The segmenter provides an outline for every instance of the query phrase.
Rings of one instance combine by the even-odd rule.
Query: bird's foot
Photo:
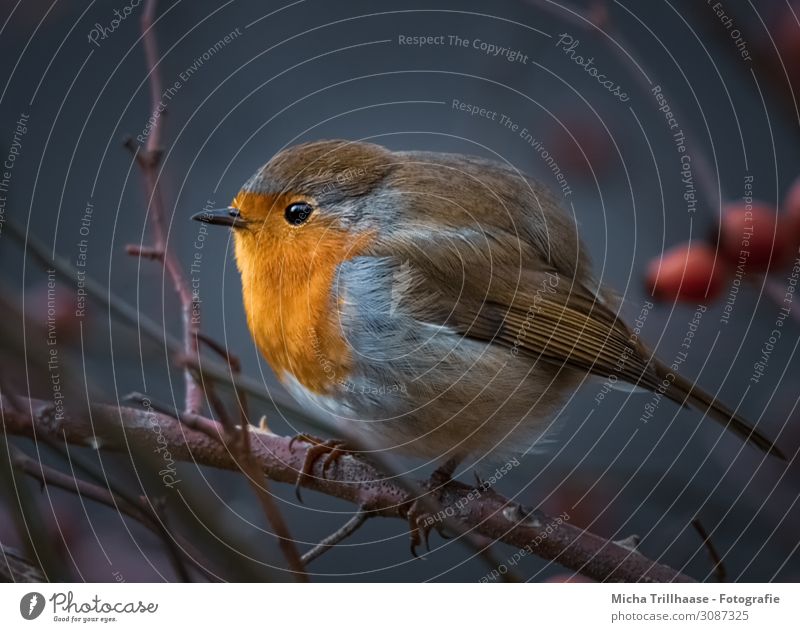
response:
[[[412,555],[417,558],[421,557],[417,552],[417,548],[424,543],[426,549],[430,552],[429,536],[431,531],[435,528],[439,534],[446,539],[450,537],[445,532],[442,522],[444,515],[442,511],[438,511],[434,514],[427,510],[419,498],[410,503],[406,511],[406,517],[409,525],[410,539],[410,550]]]
[[[427,503],[421,498],[412,501],[405,512],[409,524],[410,534],[410,549],[413,556],[418,558],[417,549],[424,541],[426,549],[430,552],[429,539],[430,532],[435,529],[440,536],[446,539],[450,539],[445,530],[445,523],[447,515],[441,506],[442,488],[451,481],[457,462],[451,460],[435,470],[425,485],[427,500],[432,501],[436,511],[432,513],[424,507]]]
[[[317,461],[324,456],[322,471],[322,477],[324,478],[328,468],[344,455],[351,452],[345,448],[344,441],[333,439],[322,439],[309,434],[302,433],[295,436],[290,440],[289,446],[290,452],[293,448],[295,443],[299,441],[312,445],[307,449],[305,459],[295,482],[295,493],[299,501],[303,503],[300,489],[301,485],[312,476],[313,468]]]

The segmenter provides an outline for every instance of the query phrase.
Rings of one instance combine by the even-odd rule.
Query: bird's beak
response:
[[[229,207],[224,209],[206,210],[202,211],[192,216],[191,219],[197,221],[210,224],[233,227],[242,227],[246,222],[241,218],[239,210],[233,207]]]

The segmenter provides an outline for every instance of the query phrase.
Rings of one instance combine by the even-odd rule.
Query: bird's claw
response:
[[[429,535],[433,525],[433,518],[430,513],[423,509],[418,499],[411,503],[407,510],[407,517],[410,533],[410,552],[416,558],[420,557],[417,553],[417,548],[424,542],[426,549],[430,552],[429,539]]]
[[[324,455],[322,470],[322,478],[324,478],[328,469],[341,457],[349,453],[343,441],[332,439],[326,440],[305,433],[294,436],[289,443],[290,452],[298,440],[312,445],[306,451],[305,459],[295,482],[295,493],[299,501],[303,502],[300,489],[303,482],[312,477],[313,468],[319,458]]]
[[[429,537],[431,530],[435,528],[438,534],[445,539],[452,538],[445,532],[441,509],[437,515],[433,515],[423,507],[422,499],[416,499],[408,507],[406,514],[410,531],[410,549],[413,556],[419,558],[416,549],[424,542],[426,549],[430,552]],[[441,488],[452,481],[452,469],[446,466],[435,470],[426,484],[426,492],[436,499],[436,506],[440,506]]]
[[[417,548],[424,543],[426,550],[430,552],[429,535],[434,528],[443,539],[451,539],[451,536],[446,533],[444,526],[441,521],[424,508],[419,500],[415,500],[410,505],[406,511],[406,517],[409,525],[410,535],[410,550],[412,555],[416,558],[420,557],[417,552]]]

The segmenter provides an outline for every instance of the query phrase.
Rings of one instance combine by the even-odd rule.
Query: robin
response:
[[[681,405],[692,405],[756,447],[783,458],[777,447],[738,415],[654,357],[618,316],[619,299],[595,280],[575,224],[543,185],[509,166],[476,157],[453,154],[390,150],[375,144],[334,140],[297,145],[279,152],[245,184],[228,209],[197,213],[192,219],[232,228],[248,326],[256,344],[282,383],[303,406],[376,449],[406,453],[442,464],[439,474],[451,475],[457,463],[472,454],[503,460],[526,452],[542,439],[562,401],[590,374],[656,392]]]

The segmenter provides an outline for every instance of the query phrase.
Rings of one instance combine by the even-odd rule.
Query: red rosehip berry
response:
[[[770,267],[775,268],[784,264],[792,247],[790,233],[779,230],[778,216],[775,208],[762,202],[755,202],[751,204],[737,203],[728,205],[724,208],[720,232],[720,256],[732,264],[737,265],[745,262],[749,270],[765,270]]]
[[[689,302],[711,300],[719,295],[724,285],[727,274],[727,266],[717,259],[712,246],[699,242],[692,242],[679,245],[667,251],[662,258],[652,261],[648,267],[645,283],[657,300],[680,300]]]

